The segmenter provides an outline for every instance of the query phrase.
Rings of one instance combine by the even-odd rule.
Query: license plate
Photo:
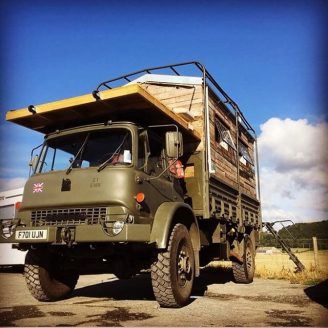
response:
[[[15,239],[18,240],[43,240],[47,239],[47,235],[48,231],[43,229],[41,230],[20,230],[15,232]]]

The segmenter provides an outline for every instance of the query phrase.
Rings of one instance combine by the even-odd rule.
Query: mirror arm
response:
[[[30,169],[29,170],[29,177],[31,176],[31,172],[32,170],[35,171],[36,165],[34,168],[33,165],[34,164],[33,157],[34,151],[41,147],[42,145],[43,147],[43,143],[35,147],[31,150],[31,152],[30,159],[31,157],[29,164]],[[37,157],[39,156],[37,155],[36,155]]]
[[[177,162],[178,158],[175,158],[172,163],[165,168],[158,176],[147,178],[144,179],[144,181],[149,181],[154,180],[159,178],[166,172]]]

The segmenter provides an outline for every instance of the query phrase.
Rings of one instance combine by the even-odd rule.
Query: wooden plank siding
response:
[[[210,118],[211,152],[212,161],[215,165],[215,174],[219,179],[223,180],[235,188],[238,188],[237,169],[237,160],[239,161],[240,179],[240,191],[249,196],[256,198],[255,167],[247,163],[244,165],[240,160],[239,152],[231,148],[229,145],[227,150],[220,144],[220,140],[216,140],[215,125],[215,119],[218,118],[228,127],[234,144],[237,145],[237,135],[235,118],[228,113],[224,106],[217,101],[215,96],[210,94],[209,99]],[[255,161],[254,156],[254,141],[250,138],[240,129],[239,132],[239,143],[242,142],[247,147],[249,154],[254,164]]]
[[[190,116],[189,123],[196,132],[202,137],[202,141],[199,145],[197,149],[199,151],[203,150],[205,138],[204,131],[204,98],[202,85],[175,85],[150,82],[152,83],[142,83],[141,86],[152,95],[174,112],[187,112]],[[236,123],[234,117],[218,100],[214,94],[210,89],[208,103],[210,115],[209,119],[210,123],[211,158],[215,171],[214,175],[232,187],[238,190],[237,165],[237,160],[239,160],[239,156],[238,152],[230,147],[226,150],[216,138],[215,117],[219,118],[229,129],[233,141],[236,146],[237,142]],[[256,198],[255,166],[245,165],[239,161],[240,171],[240,191],[250,197]],[[244,132],[240,128],[239,135],[239,139],[248,149],[250,156],[254,162],[254,141]]]
[[[190,119],[190,124],[196,132],[203,136],[204,126],[203,118],[204,102],[203,89],[201,85],[180,85],[158,84],[151,83],[151,84],[144,83],[140,85],[148,92],[169,108],[174,112],[180,112],[183,110],[190,115],[193,119]],[[203,150],[203,143],[202,141],[197,150]]]

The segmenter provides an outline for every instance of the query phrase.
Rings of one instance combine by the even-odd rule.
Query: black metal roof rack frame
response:
[[[112,89],[114,87],[110,85],[123,79],[125,82],[131,82],[133,77],[146,73],[151,74],[155,71],[167,69],[171,70],[175,75],[179,76],[181,75],[177,68],[189,66],[193,66],[202,72],[203,79],[203,83],[207,85],[211,85],[217,90],[213,90],[216,94],[220,101],[225,104],[228,109],[240,117],[246,129],[256,135],[255,131],[248,121],[246,119],[236,102],[232,100],[232,99],[224,90],[207,70],[204,65],[197,61],[189,61],[191,62],[186,62],[148,68],[143,69],[119,76],[115,78],[102,82],[98,85],[95,91],[98,92],[102,88]],[[223,97],[224,101],[220,98]]]

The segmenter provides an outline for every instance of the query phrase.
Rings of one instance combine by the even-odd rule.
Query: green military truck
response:
[[[39,301],[51,301],[67,297],[73,290],[81,273],[112,273],[122,280],[128,278],[143,270],[150,270],[154,295],[160,305],[166,307],[180,307],[188,302],[195,277],[199,276],[201,267],[214,260],[232,261],[234,279],[238,283],[249,283],[253,281],[255,250],[258,244],[261,224],[257,150],[255,132],[236,104],[225,92],[200,62],[188,62],[137,71],[102,83],[90,94],[7,112],[6,120],[45,134],[43,144],[33,150],[30,163],[31,174],[24,188],[23,201],[16,218],[2,226],[1,242],[14,243],[19,250],[27,251],[24,274],[29,291]]]

